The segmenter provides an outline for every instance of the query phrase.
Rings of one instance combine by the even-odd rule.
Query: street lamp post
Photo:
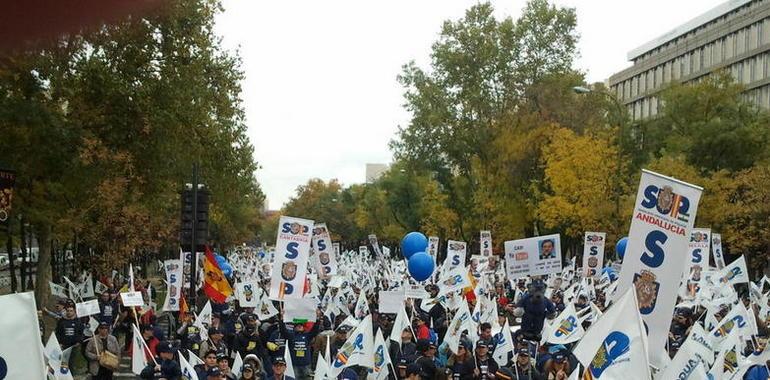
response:
[[[620,203],[621,189],[620,185],[621,181],[622,149],[625,143],[626,122],[627,113],[620,101],[611,93],[604,91],[598,91],[582,86],[575,86],[571,89],[577,94],[581,95],[594,93],[599,94],[609,99],[611,103],[615,106],[617,112],[614,118],[610,117],[611,122],[615,122],[618,127],[619,138],[617,152],[616,179],[615,187],[616,193],[616,208],[615,212],[619,222],[620,218]]]

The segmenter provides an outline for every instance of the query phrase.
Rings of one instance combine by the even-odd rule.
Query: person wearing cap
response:
[[[245,316],[245,327],[241,332],[237,334],[233,342],[233,350],[241,353],[241,355],[257,355],[261,357],[267,357],[264,344],[259,334],[257,317],[253,314]]]
[[[253,366],[251,364],[245,363],[242,368],[241,371],[241,376],[237,379],[240,380],[257,380],[258,378]]]
[[[399,378],[406,378],[406,366],[415,359],[417,352],[416,344],[412,341],[413,337],[410,327],[406,327],[401,333],[401,344],[391,344],[389,350],[389,354],[397,370]]]
[[[447,362],[447,366],[445,372],[448,378],[455,380],[472,380],[476,375],[475,366],[470,352],[471,350],[471,343],[464,339],[460,344],[457,351],[451,355]]]
[[[544,372],[545,378],[548,380],[567,380],[571,372],[570,364],[567,359],[567,355],[565,351],[560,351],[553,354],[550,359],[546,362]]]
[[[224,380],[225,378],[223,372],[217,367],[213,367],[208,370],[203,378],[199,378],[199,380],[203,379],[208,380]]]
[[[253,354],[247,354],[243,359],[244,365],[250,365],[254,372],[256,378],[261,379],[265,378],[265,368],[261,359],[257,355]]]
[[[437,349],[436,344],[427,340],[418,340],[417,345],[418,355],[414,363],[418,364],[421,368],[420,373],[421,376],[427,379],[434,379],[439,371],[438,367],[439,367],[436,355]]]
[[[208,331],[208,339],[200,344],[200,353],[202,354],[210,350],[213,350],[217,352],[217,356],[229,356],[229,350],[223,339],[224,334],[219,328],[215,327],[210,327]]]
[[[405,371],[406,375],[405,379],[410,380],[421,380],[422,377],[425,377],[426,380],[433,378],[423,374],[420,365],[415,363],[411,363],[406,366]]]
[[[177,380],[181,380],[182,376],[182,372],[180,366],[174,358],[174,350],[167,340],[157,344],[157,357],[146,366],[140,374],[140,379],[156,379]]]
[[[478,379],[488,380],[489,379],[493,379],[499,367],[495,360],[491,358],[489,354],[490,342],[486,340],[480,339],[476,345],[475,359],[476,369],[478,372]]]
[[[511,373],[515,380],[542,380],[543,376],[536,370],[532,364],[531,355],[529,349],[526,347],[521,347],[516,350],[516,361],[514,366],[515,374]],[[498,380],[510,380],[497,375]],[[497,372],[500,373],[502,368]]]
[[[273,360],[272,368],[272,372],[267,376],[267,380],[295,380],[293,377],[287,376],[285,374],[287,364],[285,359],[282,357],[278,357]]]
[[[306,327],[304,323],[295,323],[293,328],[288,329],[283,321],[283,312],[280,312],[279,327],[281,330],[281,334],[287,338],[286,342],[286,346],[290,353],[295,376],[300,380],[309,380],[311,377],[312,354],[311,347],[311,342],[319,332],[320,324],[315,323],[309,332],[305,330]]]
[[[120,353],[120,347],[116,338],[109,333],[110,327],[108,323],[103,321],[98,326],[95,337],[89,341],[86,347],[85,354],[89,362],[89,373],[93,376],[92,380],[109,380],[113,379],[113,368],[109,368],[105,367],[100,364],[100,357],[107,352],[119,357]]]

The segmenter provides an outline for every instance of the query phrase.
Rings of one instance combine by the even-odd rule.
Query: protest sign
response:
[[[686,279],[692,296],[696,292],[704,271],[708,266],[708,253],[710,249],[710,237],[711,233],[710,229],[697,228],[693,228],[690,233],[688,244],[688,250],[689,262]]]
[[[182,261],[177,259],[164,261],[163,267],[166,275],[167,291],[163,307],[163,311],[179,311],[180,307],[181,295],[182,290],[181,285],[183,273],[183,268]]]
[[[248,282],[237,283],[235,292],[238,300],[241,307],[256,307],[259,305],[260,295],[262,292],[257,283],[253,281],[246,281]]]
[[[512,280],[524,277],[528,275],[542,275],[561,272],[561,256],[560,235],[555,234],[531,238],[508,241],[504,242],[506,267],[506,272],[509,280]]]
[[[78,318],[80,318],[100,313],[99,302],[95,299],[90,301],[81,302],[76,304],[76,313]]]
[[[312,241],[315,253],[318,257],[319,272],[321,273],[324,278],[336,274],[337,270],[337,265],[336,256],[328,229],[325,223],[316,223],[313,229],[313,236]]]
[[[725,266],[725,261],[723,252],[722,247],[722,243],[721,234],[713,233],[712,236],[712,251],[714,258],[715,264],[717,269],[722,270]]]
[[[616,300],[632,287],[636,289],[640,313],[649,330],[650,363],[660,369],[663,364],[664,345],[667,339],[679,286],[683,271],[688,261],[687,248],[689,237],[696,215],[702,188],[649,171],[643,170],[633,212],[633,216],[618,286],[614,296]]]
[[[445,269],[453,269],[459,266],[464,267],[467,249],[465,242],[449,240],[447,248],[447,256],[445,260]]]
[[[606,238],[606,234],[602,232],[586,232],[584,239],[583,262],[583,272],[586,277],[598,277],[603,267],[604,249]]]
[[[316,321],[316,315],[317,301],[312,298],[301,298],[283,303],[283,322],[302,323],[312,321]]]
[[[488,256],[492,255],[492,246],[491,231],[480,231],[480,251],[482,256]]]
[[[434,236],[432,236],[428,238],[429,243],[428,248],[428,253],[433,259],[434,265],[435,267],[436,260],[438,253],[439,242],[439,238]]]
[[[282,216],[279,222],[278,235],[276,241],[275,259],[272,270],[272,280],[269,294],[271,299],[282,300],[288,298],[298,299],[302,297],[312,236],[313,220]]]
[[[411,284],[408,280],[404,280],[403,286],[405,295],[405,297],[415,299],[424,299],[431,298],[429,294],[424,288],[424,286],[417,284]]]
[[[390,313],[397,314],[404,306],[404,302],[406,297],[404,291],[382,291],[382,289],[379,293],[379,313]]]
[[[133,292],[126,292],[120,293],[121,298],[123,301],[123,305],[131,307],[132,306],[143,306],[144,303],[141,292],[135,291]]]

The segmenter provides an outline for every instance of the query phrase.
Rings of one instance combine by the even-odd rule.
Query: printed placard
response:
[[[459,241],[449,240],[447,247],[447,255],[444,266],[447,269],[453,269],[459,266],[465,266],[466,255],[467,251],[467,246],[465,242]]]
[[[506,267],[506,273],[509,280],[513,280],[530,275],[544,275],[554,273],[560,273],[562,269],[561,256],[560,235],[558,234],[543,236],[504,242]]]
[[[144,306],[143,298],[141,292],[136,291],[134,292],[128,292],[120,293],[121,298],[124,306],[132,307],[137,306]]]
[[[586,232],[584,239],[583,266],[583,272],[586,277],[597,277],[601,275],[601,271],[603,267],[604,253],[604,249],[606,237],[606,233],[600,232]]]
[[[379,291],[379,313],[389,313],[396,314],[404,308],[404,302],[406,297],[404,291]]]
[[[100,312],[99,304],[98,300],[94,299],[94,300],[85,301],[85,302],[76,303],[76,313],[78,318],[86,317],[92,315],[99,314]]]
[[[286,216],[280,217],[275,253],[275,259],[272,270],[270,291],[269,295],[271,299],[282,300],[287,298],[296,299],[302,298],[312,236],[313,221],[309,220]]]
[[[492,244],[491,231],[480,231],[480,251],[482,256],[492,256]]]
[[[725,260],[723,251],[722,246],[721,234],[717,233],[712,233],[712,250],[715,262],[716,267],[720,270],[725,267]]]
[[[339,250],[339,244],[335,247],[331,241],[330,233],[325,223],[316,223],[313,229],[313,245],[315,252],[318,257],[319,273],[321,273],[324,278],[326,278],[337,273],[336,251]]]

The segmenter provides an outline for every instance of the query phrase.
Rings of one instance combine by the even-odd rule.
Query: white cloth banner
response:
[[[303,297],[304,285],[314,222],[310,220],[283,216],[280,219],[275,251],[275,259],[272,270],[270,293],[270,298],[278,300],[289,299],[299,299]]]
[[[166,275],[167,291],[162,311],[179,311],[180,309],[182,289],[183,277],[182,279],[184,269],[181,260],[177,259],[173,259],[171,260],[167,260],[163,262],[163,267]]]
[[[81,302],[76,304],[76,313],[78,318],[80,318],[92,315],[99,314],[100,312],[99,304],[98,300],[94,299],[89,301]]]
[[[59,298],[64,299],[68,299],[69,297],[68,292],[66,288],[62,286],[52,282],[49,282],[49,286],[51,291],[51,294]]]
[[[606,379],[647,380],[651,379],[645,330],[639,311],[635,291],[629,288],[620,298],[586,333],[573,351],[576,358],[586,367],[583,379]]]
[[[686,279],[692,284],[691,288],[695,289],[695,284],[700,284],[703,278],[703,274],[708,267],[708,253],[710,249],[710,237],[711,233],[710,229],[698,228],[693,228],[690,233],[688,245],[688,250],[689,262]]]
[[[34,294],[30,292],[0,296],[0,308],[3,312],[0,321],[0,329],[3,339],[0,340],[0,374],[3,379],[46,379],[46,368],[44,362],[43,348],[40,342],[40,334]]]
[[[604,249],[606,238],[606,233],[600,232],[585,232],[584,242],[583,263],[582,265],[584,276],[597,278],[601,275],[601,271],[603,267],[604,253]]]
[[[492,256],[492,244],[491,231],[480,231],[480,252],[482,256]]]
[[[632,287],[636,289],[640,312],[649,331],[650,353],[650,361],[653,366],[662,368],[664,348],[668,335],[680,281],[688,261],[687,248],[689,233],[693,226],[702,192],[702,188],[649,171],[643,170],[635,203],[626,250],[615,296],[616,300]]]
[[[370,314],[353,330],[346,341],[338,351],[331,365],[331,374],[330,378],[336,378],[342,371],[345,368],[357,365],[369,368],[374,368],[374,354],[373,356],[374,341],[372,331],[372,320]]]
[[[325,223],[318,223],[314,225],[312,241],[315,254],[318,256],[319,273],[320,273],[324,279],[337,274],[337,252],[339,248],[339,244],[337,242],[337,248],[335,249],[331,239],[329,231]]]
[[[468,270],[464,267],[458,267],[445,273],[444,274],[439,281],[438,285],[440,290],[439,295],[450,293],[472,285],[468,276]]]
[[[466,257],[467,247],[466,242],[449,240],[447,250],[447,255],[444,266],[445,270],[449,269],[453,269],[457,267],[464,267]]]
[[[509,280],[514,280],[528,276],[543,275],[562,272],[561,261],[560,234],[549,235],[504,242],[505,251],[506,271]]]
[[[749,278],[744,255],[742,256],[728,265],[721,270],[716,278],[712,278],[718,286],[731,285],[739,283],[749,283]]]
[[[712,252],[715,262],[716,267],[720,270],[725,267],[725,261],[722,246],[721,234],[716,233],[712,233]]]
[[[235,293],[236,291],[237,298],[241,307],[255,307],[259,306],[260,296],[262,292],[257,283],[253,281],[246,281],[248,282],[237,283]]]
[[[388,346],[382,334],[382,329],[377,329],[375,336],[374,346],[373,350],[374,354],[373,363],[373,368],[371,369],[367,379],[380,380],[388,378],[389,371],[388,366],[391,362],[388,350]]]
[[[299,322],[302,323],[309,321],[316,321],[316,316],[317,301],[312,298],[300,298],[302,299],[293,300],[289,302],[285,302],[283,307],[284,307],[283,321],[295,323]]]
[[[405,294],[403,290],[399,291],[384,291],[380,290],[379,293],[379,313],[388,313],[397,314],[400,310],[404,308]]]
[[[555,344],[567,344],[572,343],[580,339],[585,333],[580,320],[578,317],[577,312],[573,303],[569,302],[565,308],[552,323],[547,322],[545,326],[542,338],[544,342]]]

